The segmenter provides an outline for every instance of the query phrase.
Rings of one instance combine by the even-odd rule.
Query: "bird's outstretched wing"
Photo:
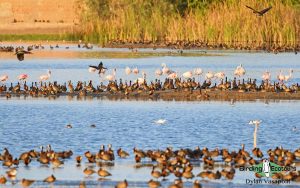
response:
[[[32,52],[24,50],[23,49],[23,53],[26,54],[32,54]]]
[[[269,7],[265,9],[260,11],[260,15],[261,13],[262,15],[269,11],[271,8],[272,10],[272,6]]]
[[[247,5],[245,6],[253,11],[253,13],[260,13],[260,12]]]
[[[89,67],[93,68],[98,69],[98,66],[89,65]]]

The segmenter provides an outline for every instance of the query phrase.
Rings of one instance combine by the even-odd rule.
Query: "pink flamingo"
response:
[[[39,77],[41,81],[45,81],[49,79],[51,76],[51,72],[52,71],[48,70],[47,73],[48,74],[42,75]]]
[[[8,75],[4,75],[0,76],[0,82],[4,82],[8,80]]]
[[[172,79],[176,79],[178,76],[176,72],[173,72],[167,76],[169,77],[167,78]]]
[[[18,77],[19,80],[26,80],[28,77],[28,75],[26,74],[20,74]]]

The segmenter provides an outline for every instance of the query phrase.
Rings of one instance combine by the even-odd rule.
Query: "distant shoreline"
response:
[[[127,48],[132,50],[136,49],[145,48],[150,48],[155,49],[159,48],[161,49],[184,50],[225,50],[248,51],[264,51],[273,53],[292,52],[300,52],[300,43],[296,46],[289,46],[277,47],[275,48],[270,45],[262,45],[254,47],[251,47],[247,45],[234,45],[218,44],[199,42],[201,41],[195,42],[181,41],[171,42],[167,42],[163,41],[159,42],[148,42],[150,41],[142,42],[143,41],[135,42],[120,42],[111,41],[104,44],[100,44],[96,42],[90,41],[89,42],[97,45],[104,48]],[[1,46],[13,43],[20,44],[20,43],[29,45],[42,43],[40,44],[62,44],[60,43],[69,44],[77,44],[81,37],[74,34],[23,34],[19,35],[9,34],[0,34],[0,46]]]
[[[79,92],[70,93],[68,92],[60,93],[56,95],[47,95],[33,96],[33,98],[43,98],[47,97],[52,98],[56,98],[61,96],[72,97],[70,98],[76,97],[79,99],[91,99],[95,98],[99,99],[120,100],[154,100],[173,101],[171,100],[180,101],[232,101],[243,101],[266,100],[300,100],[300,93],[282,92],[277,93],[275,92],[249,92],[229,91],[225,91],[206,89],[202,89],[200,94],[200,90],[188,91],[167,90],[163,91],[156,91],[150,96],[148,92],[133,92],[126,96],[124,93],[112,93],[108,92],[94,93],[88,93],[84,96],[80,95]],[[19,93],[11,93],[11,97],[32,97],[27,93],[21,92]],[[7,92],[0,93],[0,97],[6,97]]]

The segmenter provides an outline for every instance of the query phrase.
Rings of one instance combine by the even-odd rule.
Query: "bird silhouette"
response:
[[[254,13],[258,15],[258,16],[262,16],[266,13],[271,9],[272,9],[272,6],[271,6],[260,11],[256,10],[255,9],[251,7],[246,5],[246,7],[252,10],[253,12]]]
[[[88,67],[96,69],[99,71],[98,74],[102,74],[101,73],[103,69],[108,69],[104,67],[102,62],[100,62],[98,66],[95,66],[91,65]]]
[[[16,58],[20,61],[23,61],[24,59],[24,55],[27,54],[33,54],[31,52],[23,50],[24,49],[17,49],[15,55],[18,57]]]

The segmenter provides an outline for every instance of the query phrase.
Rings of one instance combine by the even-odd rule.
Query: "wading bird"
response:
[[[43,81],[44,81],[48,80],[51,76],[51,71],[49,70],[48,69],[47,74],[43,75],[40,76],[40,80]]]
[[[8,80],[8,75],[4,75],[0,76],[0,82],[4,82]]]
[[[271,6],[260,11],[258,11],[249,6],[246,5],[246,7],[252,10],[254,14],[256,14],[258,16],[262,16],[269,11],[272,7],[273,6]]]
[[[131,69],[128,67],[125,68],[125,73],[126,75],[130,75],[131,73]]]
[[[253,144],[253,148],[256,148],[257,146],[257,133],[258,127],[262,121],[260,120],[251,120],[249,123],[249,124],[254,125],[255,125],[255,127],[253,135],[254,136],[253,139],[254,139]]]
[[[115,80],[116,70],[117,69],[113,69],[113,70],[112,74],[108,75],[104,78],[106,78],[106,80],[110,81],[114,81]]]
[[[25,80],[29,77],[28,76],[27,74],[22,74],[18,76],[18,79],[21,80]]]
[[[246,72],[241,63],[239,66],[237,66],[234,72],[234,75],[236,75],[240,77],[244,75],[245,75]]]

